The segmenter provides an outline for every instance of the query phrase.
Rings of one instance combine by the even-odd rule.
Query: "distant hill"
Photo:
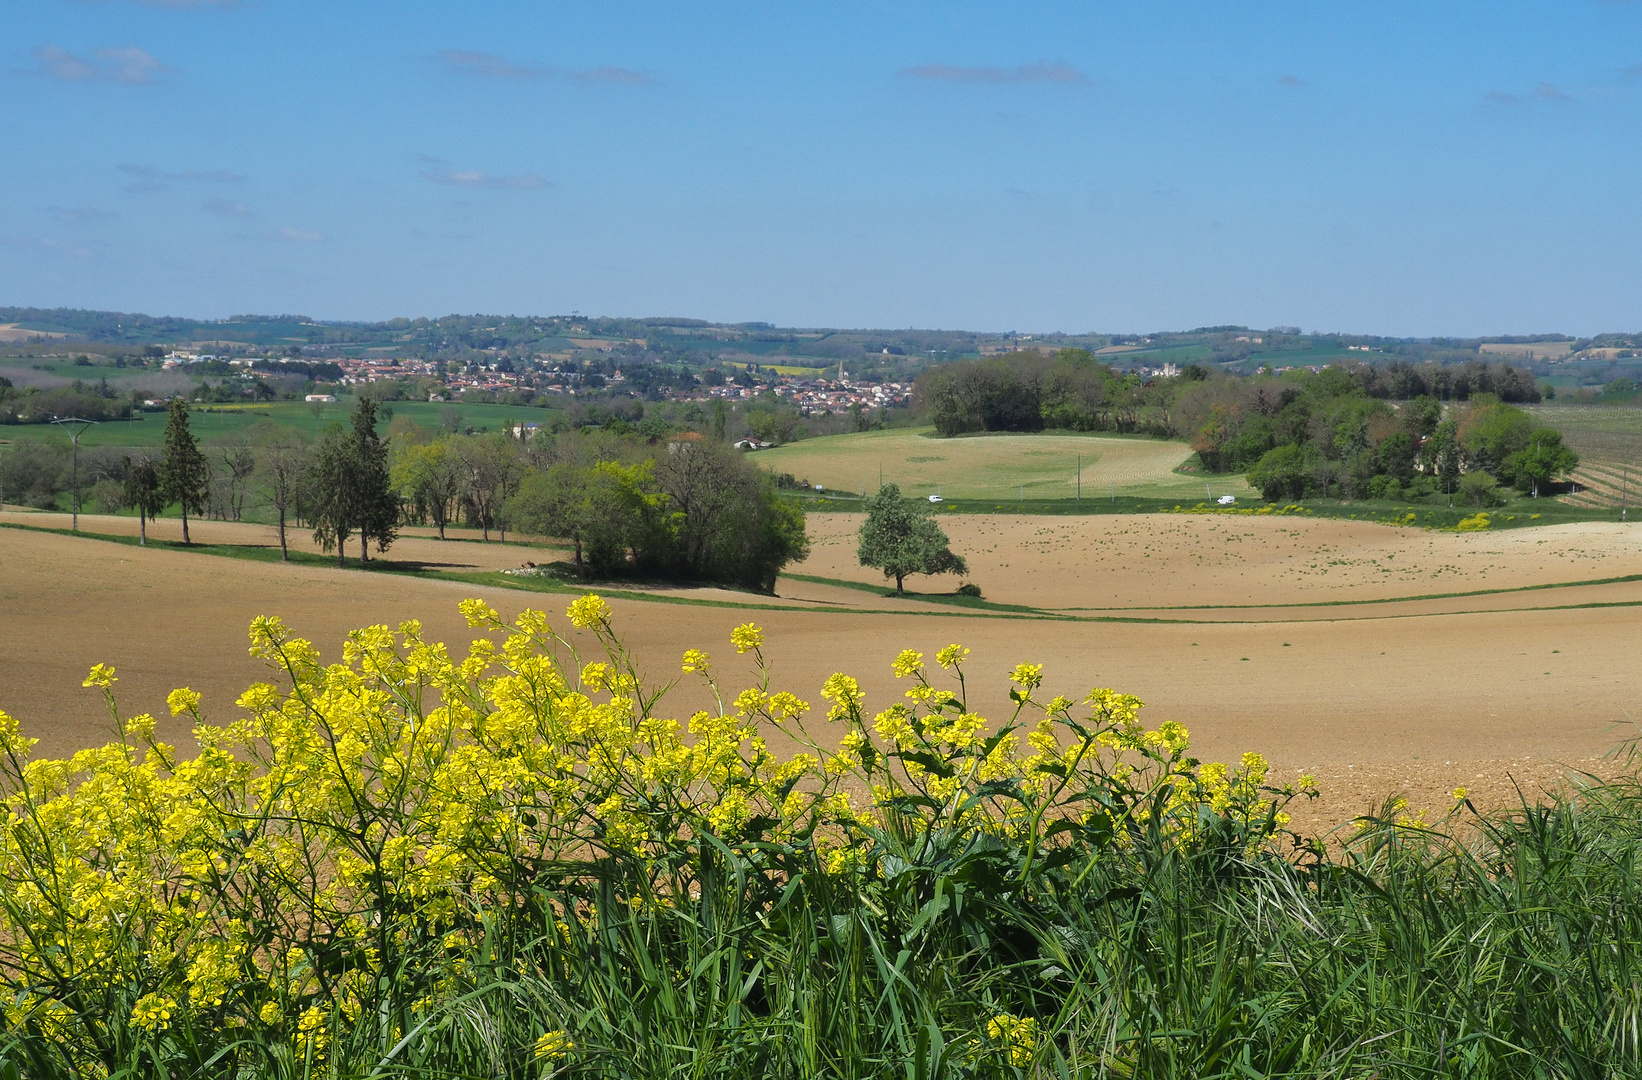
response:
[[[1229,325],[1145,334],[1017,334],[953,330],[786,328],[763,322],[724,324],[686,317],[611,318],[607,317],[465,315],[366,322],[321,321],[297,314],[236,316],[220,320],[72,309],[0,307],[0,347],[62,348],[67,341],[103,347],[100,351],[156,345],[236,352],[472,359],[474,354],[554,357],[596,352],[619,359],[697,367],[723,363],[820,370],[842,364],[853,374],[909,375],[938,362],[1031,349],[1081,348],[1100,352],[1100,359],[1122,369],[1197,364],[1241,372],[1352,361],[1438,363],[1509,359],[1549,375],[1547,364],[1587,361],[1610,365],[1638,356],[1640,334],[1613,333],[1586,340],[1555,334],[1514,337],[1421,339],[1305,332],[1296,327],[1258,329]]]

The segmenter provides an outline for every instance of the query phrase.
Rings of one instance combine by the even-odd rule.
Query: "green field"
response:
[[[194,405],[190,412],[190,428],[198,439],[206,442],[246,432],[259,421],[272,419],[316,439],[331,423],[345,423],[354,403],[353,398],[342,398],[334,403],[281,402],[251,405]],[[495,430],[508,421],[539,423],[546,419],[546,410],[530,407],[483,404],[408,402],[385,403],[395,417],[405,416],[430,429],[441,428],[444,414],[455,411],[462,427]],[[108,421],[88,430],[81,438],[81,446],[149,447],[161,445],[166,419],[164,412],[148,412],[126,421]],[[0,427],[0,443],[28,439],[68,441],[68,435],[50,425],[18,425]]]
[[[1188,461],[1192,454],[1184,442],[1102,434],[998,434],[944,439],[932,436],[932,428],[902,429],[814,438],[759,453],[754,460],[773,473],[788,473],[830,490],[858,492],[875,490],[879,483],[897,483],[907,495],[983,499],[1069,500],[1078,497],[1081,462],[1081,495],[1087,499],[1112,495],[1202,499],[1208,484],[1215,496],[1230,494],[1245,497],[1255,494],[1240,476],[1194,477],[1174,471]]]

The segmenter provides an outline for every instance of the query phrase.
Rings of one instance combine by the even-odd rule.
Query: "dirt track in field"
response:
[[[1465,536],[1334,521],[1166,516],[1064,519],[951,516],[942,520],[989,599],[1086,617],[1124,611],[1175,622],[1110,622],[987,616],[856,589],[783,580],[779,600],[763,601],[720,590],[667,590],[675,594],[743,603],[725,608],[617,600],[617,624],[657,679],[671,678],[684,647],[713,651],[728,683],[741,670],[726,641],[730,627],[751,618],[766,626],[778,682],[819,706],[818,685],[833,670],[857,674],[877,708],[900,693],[888,663],[903,646],[930,652],[954,640],[970,646],[972,703],[985,716],[1007,716],[1006,672],[1021,659],[1046,664],[1046,690],[1079,697],[1095,684],[1133,692],[1148,702],[1147,721],[1179,720],[1193,730],[1195,750],[1208,760],[1260,749],[1285,774],[1314,771],[1327,795],[1304,819],[1313,827],[1334,823],[1402,791],[1417,806],[1440,809],[1449,788],[1465,784],[1485,806],[1555,783],[1568,769],[1602,771],[1642,700],[1635,655],[1642,619],[1642,589],[1633,583],[1402,602],[1401,597],[1581,581],[1642,573],[1642,534],[1619,526],[1582,525]],[[567,598],[412,577],[259,562],[0,528],[0,702],[54,755],[104,741],[109,725],[95,694],[78,686],[91,663],[113,663],[124,710],[159,714],[166,737],[187,741],[180,724],[163,717],[165,692],[183,684],[205,692],[207,715],[226,721],[242,688],[269,675],[246,654],[246,625],[257,613],[276,613],[334,657],[348,628],[415,618],[456,650],[472,636],[454,609],[460,598],[480,594],[508,615],[528,604],[560,616]],[[526,548],[410,537],[391,554],[428,565],[498,570],[537,556]],[[855,516],[812,517],[817,554],[796,569],[815,576],[882,583],[850,564]],[[266,529],[204,522],[195,537],[203,541],[268,543]],[[701,704],[697,690],[681,686],[673,701],[681,713]],[[48,516],[5,512],[0,520],[56,525]],[[1307,606],[1190,610],[1203,603]],[[110,520],[87,517],[82,528],[115,531]],[[1341,599],[1374,601],[1349,607],[1314,606]]]

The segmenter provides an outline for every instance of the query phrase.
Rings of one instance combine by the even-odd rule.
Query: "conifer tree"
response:
[[[360,538],[362,562],[368,561],[368,544],[375,540],[379,552],[385,552],[396,538],[400,504],[392,489],[387,446],[377,433],[377,402],[371,397],[361,397],[352,415],[350,444],[354,476],[354,501],[355,525]]]
[[[174,398],[169,405],[162,457],[159,468],[160,492],[165,504],[178,503],[181,509],[184,544],[190,543],[188,516],[190,512],[199,513],[203,511],[210,478],[210,465],[189,429],[187,402]]]

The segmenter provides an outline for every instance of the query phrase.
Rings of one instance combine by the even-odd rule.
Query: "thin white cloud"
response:
[[[652,84],[654,80],[644,73],[629,69],[610,65],[606,65],[583,71],[574,71],[567,73],[572,80],[587,84],[646,85]]]
[[[499,55],[465,49],[446,49],[439,54],[439,59],[452,70],[470,75],[494,78],[530,79],[543,77],[549,71],[536,67],[519,64]]]
[[[68,223],[81,223],[96,220],[114,219],[118,217],[117,213],[89,207],[51,207],[47,209],[55,220]]]
[[[306,243],[316,243],[324,240],[324,236],[318,232],[282,227],[268,232],[264,234],[266,238],[276,240]]]
[[[545,178],[533,173],[527,173],[503,176],[489,174],[476,170],[455,170],[447,168],[424,169],[419,173],[423,178],[442,185],[500,190],[505,189],[531,189],[547,187],[549,183]]]
[[[204,209],[219,216],[232,217],[248,217],[253,216],[251,211],[241,201],[217,198],[207,201],[204,205]]]
[[[940,64],[929,64],[903,68],[900,73],[904,77],[935,81],[1002,84],[1021,83],[1079,84],[1090,82],[1089,78],[1076,68],[1063,62],[1044,62],[1008,68],[983,66],[971,67]]]
[[[1576,100],[1576,96],[1563,90],[1554,84],[1542,81],[1526,93],[1515,93],[1492,89],[1483,95],[1484,104],[1497,107],[1517,107],[1535,100],[1557,103],[1568,103]]]
[[[125,46],[95,49],[88,57],[79,56],[57,46],[48,44],[35,48],[32,53],[38,74],[65,81],[114,82],[130,84],[148,84],[168,69],[149,53],[135,46]]]
[[[213,170],[186,169],[182,170],[167,170],[153,165],[124,163],[117,166],[118,170],[138,179],[126,186],[125,190],[132,193],[140,193],[165,190],[168,182],[194,182],[232,184],[244,181],[245,177],[225,169]]]

